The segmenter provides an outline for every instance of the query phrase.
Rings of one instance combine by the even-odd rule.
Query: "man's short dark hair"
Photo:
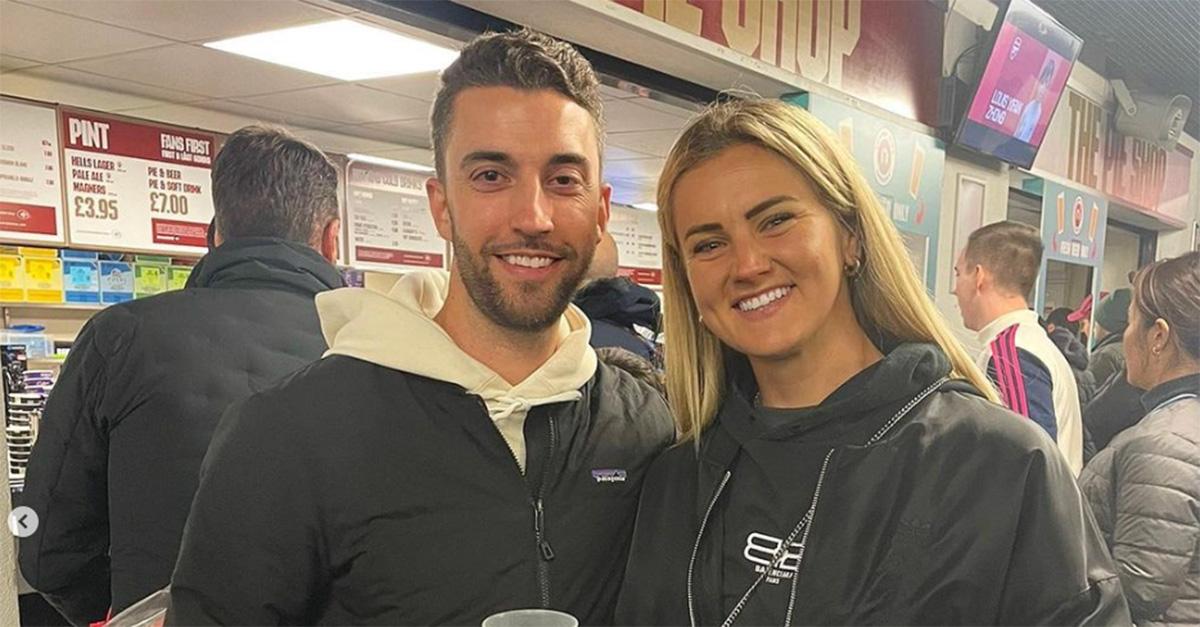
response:
[[[1040,269],[1043,252],[1043,245],[1039,231],[1032,226],[1014,221],[1003,221],[984,226],[970,234],[965,253],[965,260],[969,266],[980,265],[993,275],[998,286],[1015,294],[1028,298],[1035,286]]]
[[[575,102],[590,114],[596,126],[598,146],[603,147],[603,110],[598,80],[590,63],[571,45],[530,29],[521,29],[512,32],[483,34],[468,43],[459,56],[441,75],[441,85],[434,101],[431,118],[431,133],[438,177],[445,176],[445,151],[449,136],[455,98],[461,91],[474,87],[507,87],[523,90],[552,90]]]
[[[240,129],[229,136],[216,157],[212,172],[215,224],[225,240],[246,237],[271,237],[312,245],[320,228],[338,216],[338,178],[336,168],[321,150],[278,126],[253,125]]]

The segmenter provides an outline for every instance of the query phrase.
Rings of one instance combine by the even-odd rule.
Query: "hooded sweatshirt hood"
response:
[[[361,288],[346,288],[318,295],[316,303],[323,333],[330,347],[325,355],[344,355],[415,375],[456,384],[482,399],[492,420],[508,443],[519,465],[524,469],[525,457],[523,426],[528,410],[536,406],[582,399],[581,388],[593,377],[597,366],[596,355],[588,342],[592,332],[587,317],[570,305],[559,322],[561,340],[554,354],[523,381],[512,386],[487,366],[465,353],[434,319],[443,306],[449,287],[449,274],[444,271],[423,271],[404,275],[386,295]]]

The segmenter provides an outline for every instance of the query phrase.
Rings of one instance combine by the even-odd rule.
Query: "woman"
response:
[[[1148,391],[1141,398],[1149,414],[1117,436],[1086,467],[1080,481],[1116,563],[1134,621],[1140,625],[1167,624],[1200,624],[1200,399],[1196,398],[1200,388],[1200,253],[1194,252],[1150,265],[1136,276],[1123,343],[1129,384]]]
[[[780,102],[753,100],[716,104],[690,124],[667,158],[658,191],[664,255],[668,392],[685,442],[657,459],[645,486],[616,624],[1064,624],[1128,622],[1117,579],[1071,475],[1055,446],[1036,426],[995,404],[995,393],[953,337],[929,301],[893,227],[846,150],[807,112]]]

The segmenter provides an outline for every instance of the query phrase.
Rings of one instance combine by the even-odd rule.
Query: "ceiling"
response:
[[[1,93],[227,133],[254,121],[287,124],[328,151],[364,153],[430,165],[428,113],[437,84],[436,73],[348,82],[295,70],[203,47],[203,42],[335,18],[354,19],[408,34],[418,34],[411,27],[328,0],[171,0],[0,0],[0,89]],[[627,204],[654,201],[654,185],[668,149],[693,111],[645,95],[605,85],[602,89],[609,131],[605,159],[606,176],[614,185],[614,200]],[[422,39],[458,48],[459,42],[421,31]]]
[[[1193,100],[1193,110],[1186,127],[1192,137],[1200,137],[1200,48],[1200,0],[1037,0],[1037,4],[1084,40],[1083,56],[1091,63],[1102,62],[1094,67],[1108,78],[1126,78],[1132,90],[1137,88],[1136,78],[1158,93],[1185,94]]]

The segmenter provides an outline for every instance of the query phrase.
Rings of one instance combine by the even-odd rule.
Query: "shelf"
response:
[[[101,304],[67,303],[42,303],[12,302],[4,301],[0,303],[0,307],[13,309],[17,308],[26,309],[49,309],[64,310],[87,311],[97,311],[105,308],[109,305]]]

